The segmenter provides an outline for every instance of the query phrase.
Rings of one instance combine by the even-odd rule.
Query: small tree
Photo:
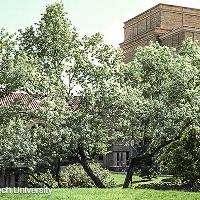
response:
[[[198,126],[199,106],[199,70],[198,66],[194,64],[193,59],[188,56],[183,55],[183,50],[187,49],[188,54],[190,54],[191,41],[187,41],[179,52],[167,47],[162,47],[157,43],[143,48],[139,48],[134,59],[125,70],[125,80],[128,88],[126,100],[123,102],[127,107],[126,113],[124,113],[124,119],[126,119],[126,130],[130,130],[126,132],[126,133],[134,147],[136,154],[131,159],[124,184],[124,188],[128,187],[130,181],[133,174],[133,170],[139,165],[152,158],[157,154],[165,147],[174,141],[179,140],[184,132],[194,126]],[[197,60],[199,53],[199,48],[196,48],[195,53]]]

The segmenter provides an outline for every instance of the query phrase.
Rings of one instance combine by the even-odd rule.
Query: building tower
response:
[[[186,38],[190,37],[194,40],[198,40],[200,45],[200,9],[191,8],[171,5],[163,4],[159,4],[129,20],[124,23],[124,41],[120,45],[121,49],[124,50],[125,56],[125,63],[129,62],[133,57],[135,49],[140,46],[144,46],[148,45],[151,40],[153,42],[158,41],[161,45],[165,45],[171,47],[179,47]]]

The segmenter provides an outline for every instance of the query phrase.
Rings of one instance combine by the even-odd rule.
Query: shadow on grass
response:
[[[135,186],[133,185],[139,183],[143,183],[147,182],[152,181],[152,180],[147,179],[149,180],[145,179],[144,180],[140,180],[132,181],[132,186]],[[123,187],[123,184],[118,184],[117,187]]]
[[[142,189],[146,189],[163,190],[175,190],[180,191],[195,192],[199,192],[200,190],[200,184],[198,184],[190,186],[182,184],[178,184],[174,183],[172,179],[161,179],[163,180],[159,183],[140,184],[137,185],[133,188]]]
[[[139,183],[153,181],[149,179],[144,179],[142,180],[132,181],[132,184]]]

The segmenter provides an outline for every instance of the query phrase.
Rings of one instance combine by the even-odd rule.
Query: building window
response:
[[[121,152],[117,152],[117,166],[120,166],[121,165],[121,161],[120,158]]]
[[[126,165],[129,165],[129,152],[126,152]]]
[[[99,161],[103,161],[103,155],[99,155],[98,158]]]
[[[118,166],[127,165],[129,162],[129,152],[127,151],[123,151],[125,152],[116,152],[117,156],[116,155],[117,163],[116,161],[117,165]]]

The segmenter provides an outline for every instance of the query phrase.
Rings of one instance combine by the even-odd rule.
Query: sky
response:
[[[200,0],[61,0],[64,4],[65,10],[68,14],[68,17],[82,37],[84,35],[90,35],[99,32],[104,35],[104,38],[107,43],[117,46],[123,41],[123,22],[160,3],[191,7],[198,8],[200,9]],[[45,12],[46,5],[51,4],[55,2],[62,2],[59,0],[0,0],[0,28],[4,27],[8,31],[11,33],[15,32],[19,29],[22,29],[35,23],[39,21],[41,14]]]

